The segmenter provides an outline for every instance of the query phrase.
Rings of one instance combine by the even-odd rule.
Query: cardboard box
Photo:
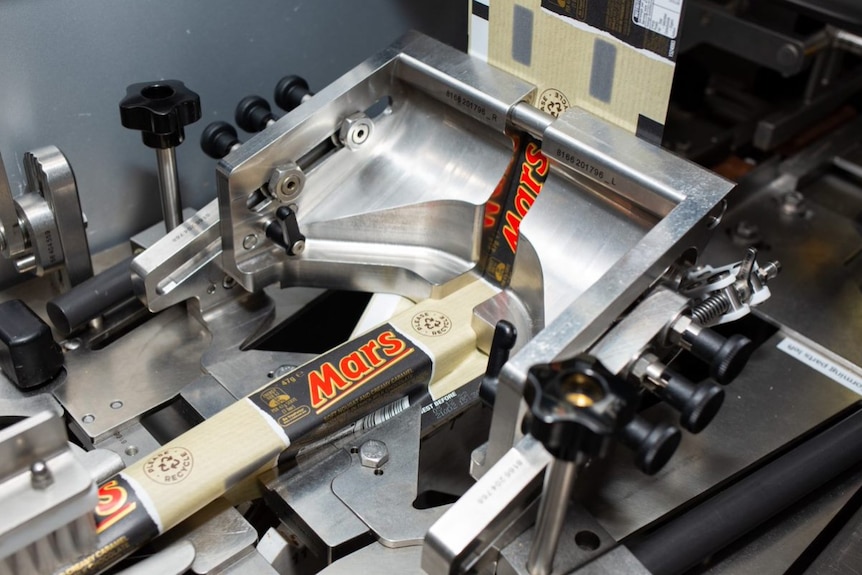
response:
[[[579,106],[630,131],[651,142],[660,144],[674,71],[677,40],[681,20],[682,0],[474,0],[471,4],[469,50],[471,54],[537,85],[536,107],[555,115],[572,106]]]

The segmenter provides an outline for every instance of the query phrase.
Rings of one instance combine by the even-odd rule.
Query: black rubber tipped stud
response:
[[[714,419],[723,403],[725,394],[723,389],[713,382],[705,381],[695,387],[688,399],[684,408],[681,412],[680,426],[692,433],[699,433]]]
[[[680,412],[680,424],[683,428],[692,433],[699,433],[710,423],[718,412],[724,400],[724,390],[717,384],[709,380],[696,384],[667,368],[661,377],[666,386],[655,388],[654,393]]]
[[[127,87],[127,94],[119,106],[122,126],[141,131],[144,144],[150,148],[164,149],[177,147],[184,139],[184,127],[201,119],[201,107],[199,95],[186,87],[183,82],[176,80],[159,81],[133,84]]]
[[[200,140],[201,149],[209,156],[215,159],[220,159],[227,155],[235,145],[240,144],[236,130],[233,126],[226,122],[220,121],[210,123],[203,131]]]
[[[722,385],[727,384],[737,377],[747,363],[754,350],[754,346],[750,339],[744,336],[736,334],[726,338],[710,329],[704,328],[694,337],[690,341],[692,354],[710,365],[710,377]]]
[[[253,133],[259,132],[265,129],[271,121],[275,121],[276,117],[273,114],[269,104],[263,97],[256,95],[251,95],[242,99],[238,104],[235,113],[235,120],[237,125],[246,132]]]
[[[671,425],[661,422],[655,424],[651,423],[639,416],[635,416],[623,429],[620,434],[620,441],[635,453],[635,466],[647,475],[653,475],[661,470],[674,454],[681,440],[681,434],[679,430]]]
[[[308,83],[302,77],[294,75],[290,75],[282,78],[276,85],[274,96],[274,101],[279,108],[288,112],[298,107],[306,96],[312,95],[309,89]]]

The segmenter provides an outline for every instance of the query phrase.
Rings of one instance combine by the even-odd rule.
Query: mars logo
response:
[[[423,311],[413,316],[411,323],[412,327],[416,332],[426,336],[431,336],[431,337],[443,335],[450,331],[451,327],[451,321],[445,314],[435,311]]]
[[[127,516],[135,510],[137,506],[136,501],[130,501],[128,490],[120,484],[119,479],[113,479],[100,487],[98,491],[98,500],[95,512],[97,527],[96,532],[101,533]]]
[[[522,220],[532,206],[540,192],[548,173],[549,162],[536,143],[531,142],[526,145],[524,155],[525,159],[522,166],[517,191],[513,202],[514,210],[510,209],[506,212],[503,230],[503,235],[508,246],[513,253],[517,250],[519,228]]]
[[[157,453],[145,462],[144,467],[144,472],[149,478],[158,483],[165,484],[175,484],[185,479],[190,473],[193,467],[193,458],[190,451],[182,447],[170,447]]]
[[[319,368],[310,370],[307,377],[311,404],[318,414],[329,408],[351,393],[413,352],[414,348],[410,347],[396,335],[394,331],[389,330],[378,334],[359,346],[355,351],[347,353],[337,362],[323,362]]]

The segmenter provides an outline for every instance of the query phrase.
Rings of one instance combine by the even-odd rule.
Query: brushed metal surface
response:
[[[135,4],[96,0],[77,5],[56,0],[6,1],[0,7],[0,144],[15,195],[26,187],[20,159],[27,150],[54,143],[67,154],[78,178],[92,248],[98,252],[161,219],[156,168],[152,152],[143,146],[139,137],[122,129],[116,109],[128,83],[178,77],[200,94],[204,113],[202,120],[186,128],[186,142],[176,150],[184,205],[199,208],[215,196],[214,164],[197,146],[205,124],[216,119],[231,121],[237,101],[252,92],[270,98],[277,79],[287,74],[301,74],[317,90],[410,29],[418,29],[465,49],[467,10],[459,0],[405,2],[386,0],[320,2],[257,0],[239,3],[222,0],[193,0],[179,3],[163,0]]]

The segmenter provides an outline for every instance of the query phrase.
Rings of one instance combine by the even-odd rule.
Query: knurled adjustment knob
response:
[[[741,334],[734,334],[727,338],[708,328],[704,328],[688,340],[691,353],[709,365],[710,375],[718,383],[727,384],[737,377],[747,363],[754,350],[754,346],[751,340]]]
[[[276,120],[269,104],[265,99],[257,95],[251,95],[242,99],[238,104],[235,111],[235,120],[237,125],[246,132],[253,133],[259,132],[263,130],[269,125]]]
[[[220,159],[227,155],[236,146],[240,144],[236,129],[228,123],[223,121],[215,121],[206,126],[202,133],[200,142],[201,148],[207,155],[215,159]]]
[[[524,394],[531,411],[530,433],[556,458],[567,461],[577,461],[581,456],[592,457],[603,456],[613,436],[634,417],[639,399],[635,389],[610,372],[596,359],[587,355],[580,355],[562,362],[534,366],[529,370]]]
[[[177,147],[184,139],[184,127],[201,119],[201,107],[199,95],[185,86],[183,82],[176,80],[166,80],[153,82],[138,83],[127,86],[127,95],[119,104],[122,125],[128,128],[141,131],[144,144],[150,148],[164,149]]]
[[[715,383],[709,380],[696,384],[670,369],[665,369],[661,377],[662,386],[657,386],[653,391],[661,398],[680,412],[680,426],[692,433],[699,433],[710,423],[718,412],[723,402],[725,394],[723,389]]]
[[[275,88],[274,97],[274,101],[278,107],[288,112],[302,104],[305,99],[313,94],[310,92],[308,83],[302,77],[294,75],[288,75],[279,80]]]
[[[620,434],[620,441],[635,453],[635,466],[647,475],[653,475],[663,468],[675,452],[681,440],[681,433],[675,426],[662,422],[654,424],[637,415],[623,429]]]

